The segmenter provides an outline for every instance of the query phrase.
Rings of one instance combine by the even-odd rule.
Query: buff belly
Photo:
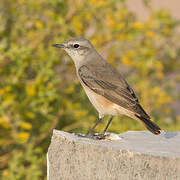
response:
[[[108,115],[119,115],[123,114],[131,117],[132,112],[131,112],[128,110],[110,101],[104,97],[96,93],[84,85],[83,86],[83,87],[90,101],[97,110],[101,116]]]

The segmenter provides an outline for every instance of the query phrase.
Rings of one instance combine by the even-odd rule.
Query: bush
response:
[[[52,48],[51,45],[55,43],[63,42],[74,37],[83,37],[88,38],[102,55],[112,64],[120,70],[135,90],[141,102],[154,121],[158,123],[162,129],[171,130],[180,130],[180,118],[176,116],[175,112],[172,108],[172,103],[179,98],[173,90],[180,79],[178,72],[179,64],[180,46],[179,35],[177,31],[178,22],[170,16],[168,12],[160,10],[156,11],[151,11],[150,17],[145,21],[139,21],[133,13],[128,11],[126,7],[125,1],[106,0],[101,0],[97,1],[93,0],[88,1],[58,0],[51,1],[41,0],[31,0],[27,1],[21,0],[2,0],[0,6],[0,20],[1,24],[0,31],[0,98],[1,102],[0,111],[0,156],[1,179],[40,179],[46,176],[46,165],[45,156],[49,143],[51,133],[53,128],[71,132],[79,132],[86,133],[97,117],[97,113],[88,100],[78,81],[75,77],[75,70],[73,64],[63,51]],[[124,116],[115,118],[109,130],[118,133],[129,130],[140,130],[145,129],[140,124]],[[101,131],[105,125],[105,120],[96,130]]]

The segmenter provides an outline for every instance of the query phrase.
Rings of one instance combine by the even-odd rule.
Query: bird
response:
[[[75,38],[60,44],[54,44],[51,46],[58,48],[64,49],[74,62],[78,79],[90,101],[97,111],[99,115],[97,120],[94,125],[87,134],[87,137],[93,137],[95,128],[102,120],[105,115],[110,115],[110,118],[107,124],[102,133],[100,133],[100,139],[104,137],[107,129],[112,121],[114,116],[125,115],[131,118],[142,122],[149,131],[158,136],[161,132],[161,129],[153,122],[152,122],[150,117],[145,111],[141,105],[134,91],[127,82],[120,72],[117,70],[102,57],[96,50],[89,40],[82,38]]]

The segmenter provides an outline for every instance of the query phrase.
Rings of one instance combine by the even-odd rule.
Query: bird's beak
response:
[[[65,48],[65,45],[63,44],[54,44],[51,46],[55,47],[60,48]]]

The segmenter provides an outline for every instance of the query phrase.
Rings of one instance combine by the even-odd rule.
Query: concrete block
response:
[[[61,131],[54,130],[50,146],[47,155],[47,163],[48,179],[51,180],[180,180],[180,132],[163,132],[158,137],[146,131],[130,131],[117,135],[123,139],[106,140],[94,140],[83,137],[79,137],[76,135]]]

